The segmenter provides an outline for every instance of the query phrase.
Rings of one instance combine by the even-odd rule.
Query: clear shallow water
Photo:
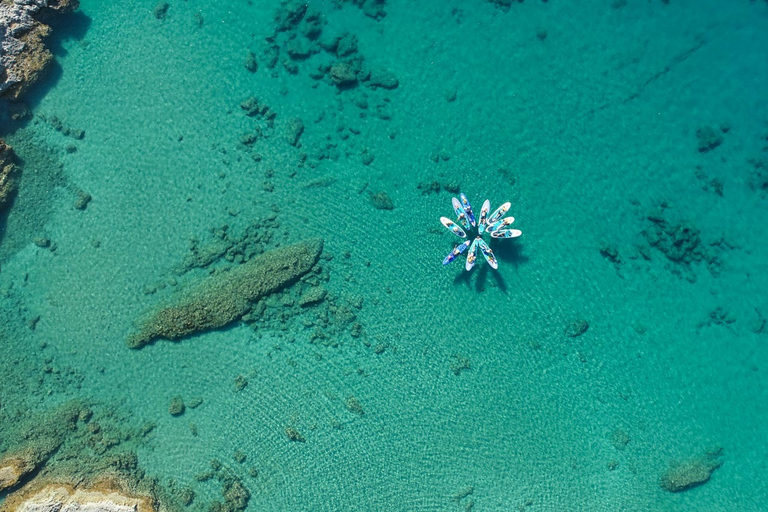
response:
[[[754,186],[757,167],[747,161],[766,158],[768,8],[751,2],[524,2],[505,12],[485,2],[387,2],[385,18],[376,22],[355,6],[309,3],[327,20],[323,33],[354,33],[367,66],[393,71],[400,83],[395,90],[336,87],[308,76],[322,64],[335,62],[326,51],[297,62],[294,76],[281,63],[269,70],[261,50],[275,26],[276,2],[171,2],[164,21],[153,16],[154,3],[82,1],[77,36],[61,41],[58,76],[33,98],[35,118],[7,138],[27,164],[19,196],[6,222],[2,243],[2,431],[75,397],[94,402],[96,411],[116,411],[126,430],[153,422],[154,430],[130,447],[147,473],[195,490],[194,510],[221,499],[221,483],[195,480],[217,458],[250,489],[249,510],[457,510],[474,501],[474,510],[760,510],[766,499],[766,376],[768,340],[766,287],[768,204]],[[125,341],[146,312],[206,275],[203,269],[176,276],[193,237],[207,244],[223,224],[235,235],[279,209],[267,248],[316,236],[324,238],[329,300],[287,321],[236,325],[173,343],[163,340],[136,352]],[[508,199],[522,238],[497,244],[498,273],[481,263],[468,275],[461,262],[439,265],[455,240],[437,221],[451,214],[450,193],[422,194],[420,182],[458,183],[477,208],[487,196],[494,206]],[[684,221],[701,231],[697,250],[716,260],[681,264],[648,242],[660,204],[670,231]],[[722,446],[722,466],[700,487],[673,495],[658,485],[670,462],[696,457]],[[319,341],[305,321],[361,300],[359,338],[344,328]],[[240,140],[261,123],[238,106],[252,95],[276,112],[274,135],[247,148]],[[700,153],[697,131],[709,126],[723,137],[719,147]],[[175,418],[167,410],[176,395],[203,404]],[[51,116],[87,134],[77,141],[52,128]],[[374,209],[368,193],[382,191],[392,199],[394,210]],[[294,117],[305,125],[298,149],[285,136]],[[580,318],[590,323],[586,333],[571,339],[564,331]],[[78,189],[94,197],[84,211],[73,208]],[[249,49],[257,55],[260,70],[251,74],[243,64]],[[56,244],[54,252],[33,243],[42,236]],[[618,251],[619,263],[600,253],[608,245]],[[285,429],[300,431],[306,442],[290,441]],[[357,414],[348,397],[356,398],[366,414]],[[245,464],[233,459],[237,449],[247,455]],[[236,392],[238,375],[249,384]],[[453,500],[471,485],[472,495]]]

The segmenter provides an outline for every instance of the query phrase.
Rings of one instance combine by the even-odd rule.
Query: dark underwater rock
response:
[[[330,76],[333,83],[340,87],[347,87],[357,83],[357,74],[352,64],[348,62],[339,62],[330,67]]]
[[[751,189],[764,197],[768,194],[768,158],[760,158],[756,159],[751,159],[747,162],[753,167],[750,175],[748,184]]]
[[[385,210],[394,210],[394,204],[392,200],[388,194],[384,190],[379,192],[370,194],[369,199],[371,203],[376,209]]]
[[[588,330],[589,326],[588,322],[583,319],[579,319],[574,321],[565,328],[564,334],[569,337],[577,337],[582,335]]]
[[[245,58],[244,63],[244,67],[249,71],[253,73],[258,70],[258,62],[256,56],[252,51],[248,51]]]
[[[720,458],[722,454],[722,448],[718,448],[699,457],[681,461],[676,461],[671,463],[668,469],[660,478],[660,486],[664,489],[670,492],[681,492],[706,483],[710,478],[712,473],[722,465]]]
[[[723,141],[723,136],[714,129],[708,126],[707,126],[697,129],[696,134],[698,146],[698,151],[701,153],[709,152],[719,146]]]
[[[374,88],[394,89],[398,87],[399,82],[396,76],[390,71],[383,69],[371,71],[368,85]]]
[[[168,410],[171,415],[175,416],[179,416],[185,412],[185,405],[181,396],[174,396],[171,401]]]
[[[168,2],[161,2],[163,1],[157,3],[153,9],[153,14],[157,19],[162,20],[166,18],[167,13],[170,6]]]
[[[282,32],[290,30],[296,27],[302,20],[307,12],[308,4],[297,0],[291,0],[287,2],[283,2],[281,9],[275,14],[275,28],[277,32]]]
[[[299,118],[291,118],[288,122],[286,129],[286,135],[285,133],[286,140],[289,144],[295,147],[299,147],[300,145],[299,140],[305,128],[303,121]]]
[[[655,210],[648,214],[647,218],[652,224],[646,229],[642,233],[649,245],[653,246],[665,255],[671,262],[687,265],[696,262],[705,261],[711,265],[714,264],[714,256],[709,253],[702,242],[699,229],[688,222],[671,222],[666,219],[663,212],[659,210]]]

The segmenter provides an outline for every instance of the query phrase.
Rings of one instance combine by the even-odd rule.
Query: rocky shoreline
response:
[[[51,32],[51,28],[42,21],[54,14],[72,12],[79,7],[79,0],[0,0],[0,98],[19,99],[33,83],[40,79],[54,57],[44,44],[44,40]]]
[[[0,212],[2,212],[10,201],[15,190],[15,184],[16,165],[13,163],[15,158],[12,149],[0,138]]]
[[[79,0],[0,0],[0,99],[19,100],[27,91],[29,87],[41,79],[53,59],[53,55],[45,45],[45,39],[51,32],[50,26],[45,23],[50,17],[76,10],[79,6]],[[15,190],[17,169],[12,149],[0,138],[0,212],[7,208]]]
[[[118,481],[113,479],[101,482],[91,487],[81,488],[65,483],[51,482],[41,486],[31,486],[23,492],[12,496],[0,509],[4,512],[49,512],[87,510],[98,512],[155,512],[156,509],[150,497],[135,495],[123,490]]]

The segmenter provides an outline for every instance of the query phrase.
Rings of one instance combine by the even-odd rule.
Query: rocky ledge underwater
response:
[[[211,228],[212,240],[202,246],[197,238],[190,241],[190,253],[170,273],[170,278],[143,287],[147,296],[185,280],[187,273],[204,272],[205,277],[197,277],[143,318],[137,320],[137,331],[126,342],[134,350],[160,338],[174,340],[241,321],[258,331],[278,330],[289,336],[291,323],[300,320],[302,329],[313,328],[312,342],[337,347],[344,334],[358,339],[364,331],[354,312],[363,307],[362,297],[336,296],[321,285],[329,280],[329,263],[334,256],[322,252],[323,240],[314,239],[287,246],[272,238],[281,226],[275,219],[280,210],[274,205],[272,214],[249,225],[241,236],[234,236],[227,226]],[[40,388],[33,390],[20,376],[6,375],[0,387],[0,509],[4,512],[48,511],[89,509],[107,512],[144,512],[183,510],[197,502],[193,488],[147,475],[139,464],[136,450],[150,446],[155,422],[139,424],[119,410],[94,401],[68,400],[48,411],[23,402],[12,407],[7,398],[25,390],[33,403]],[[21,130],[31,121],[44,123],[76,142],[85,138],[85,130],[70,127],[54,116],[34,115],[24,96],[47,78],[54,56],[46,44],[55,21],[64,26],[79,6],[78,0],[3,0],[0,4],[0,92],[6,134]],[[260,65],[275,70],[281,52],[289,58],[282,63],[288,73],[298,72],[293,63],[324,51],[337,61],[310,75],[344,91],[362,82],[372,90],[398,88],[397,78],[386,70],[369,70],[352,33],[320,38],[325,20],[301,2],[284,2],[276,14],[274,35],[266,38],[264,54],[258,57],[250,50],[244,53],[244,68],[255,73]],[[210,468],[196,477],[200,483],[214,478],[221,483],[221,500],[208,503],[205,510],[231,512],[246,510],[250,497],[249,485],[223,463],[212,459]],[[239,137],[243,148],[256,163],[263,159],[256,149],[275,135],[275,112],[252,96],[239,105],[245,115],[255,120],[254,130]],[[17,158],[12,147],[0,138],[0,212],[8,215],[24,170],[24,162]],[[43,373],[66,387],[82,390],[83,375],[74,368],[58,367],[49,356]],[[298,151],[305,123],[293,117],[279,135]],[[176,417],[203,404],[201,398],[171,398],[168,413]],[[385,16],[383,0],[358,3],[368,17],[379,18]],[[371,202],[375,208],[392,209],[392,200],[383,192],[371,193]],[[92,196],[76,188],[74,208],[85,211]],[[349,396],[344,404],[352,415],[366,414],[355,396]],[[303,188],[326,187],[336,179],[321,176],[303,184]],[[338,158],[336,144],[328,143],[315,159]],[[289,425],[282,434],[292,442],[305,442],[303,434]],[[161,22],[168,15],[169,4],[161,1],[151,12]],[[39,236],[33,240],[40,249],[56,251],[56,242]],[[12,322],[0,333],[0,342],[7,345],[13,335]],[[386,120],[389,98],[376,105],[377,115]],[[233,382],[237,393],[249,384],[241,374]],[[363,149],[360,157],[367,166],[374,156]],[[267,171],[263,189],[267,192],[274,188]],[[27,326],[33,330],[40,316],[27,317]],[[373,353],[381,354],[387,348],[366,343]],[[368,109],[365,98],[358,95],[355,100],[359,108]],[[233,457],[239,464],[245,463],[246,455],[239,451]],[[304,151],[298,161],[316,166]],[[254,480],[260,474],[253,465],[246,471]],[[77,152],[77,146],[70,143],[66,153]],[[197,435],[195,423],[189,423],[193,435]],[[65,180],[56,178],[54,184],[62,186]],[[37,161],[30,172],[39,172]]]

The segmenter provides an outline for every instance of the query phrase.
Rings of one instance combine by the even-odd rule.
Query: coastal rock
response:
[[[114,489],[106,485],[102,485],[88,489],[76,489],[69,485],[61,484],[49,484],[40,488],[12,494],[0,508],[4,512],[74,512],[79,511],[102,512],[154,512],[155,508],[149,498],[131,495]]]
[[[0,138],[0,212],[6,207],[13,195],[16,185],[15,181],[16,167],[13,162],[14,156],[12,149]]]
[[[27,461],[22,459],[13,457],[0,461],[0,491],[16,486],[23,477],[34,469],[34,466]]]
[[[89,413],[79,402],[69,402],[59,409],[40,418],[36,418],[34,422],[24,427],[22,432],[2,432],[5,438],[14,448],[6,453],[0,460],[0,493],[10,490],[22,483],[35,472],[41,470],[49,460],[60,448],[69,434],[76,429],[77,423]]]
[[[41,466],[58,447],[61,441],[52,443],[44,443],[40,446],[32,446],[22,451],[9,456],[4,457],[0,462],[0,491],[13,488],[19,484],[25,477],[33,472]]]
[[[301,32],[307,39],[316,40],[322,33],[323,28],[325,24],[325,19],[319,11],[309,11],[304,18]]]
[[[49,26],[39,21],[40,17],[55,12],[63,13],[73,11],[79,7],[79,0],[61,0],[54,2],[47,0],[8,0],[0,2],[0,96],[17,99],[35,82],[39,80],[54,57],[44,44],[44,38],[50,34],[51,30]]]
[[[66,431],[72,428],[77,419],[77,412],[75,408],[69,407],[56,414],[50,419],[30,430],[24,446],[20,449],[4,456],[0,461],[0,491],[11,489],[21,483],[30,475],[44,465],[48,460],[61,446]]]
[[[293,283],[310,270],[318,260],[323,246],[322,239],[311,239],[303,242],[283,247],[264,253],[229,271],[212,275],[184,292],[170,303],[153,312],[140,326],[139,331],[128,338],[128,345],[132,348],[139,348],[159,338],[177,339],[190,334],[219,328],[239,319],[249,311],[254,302]]]

